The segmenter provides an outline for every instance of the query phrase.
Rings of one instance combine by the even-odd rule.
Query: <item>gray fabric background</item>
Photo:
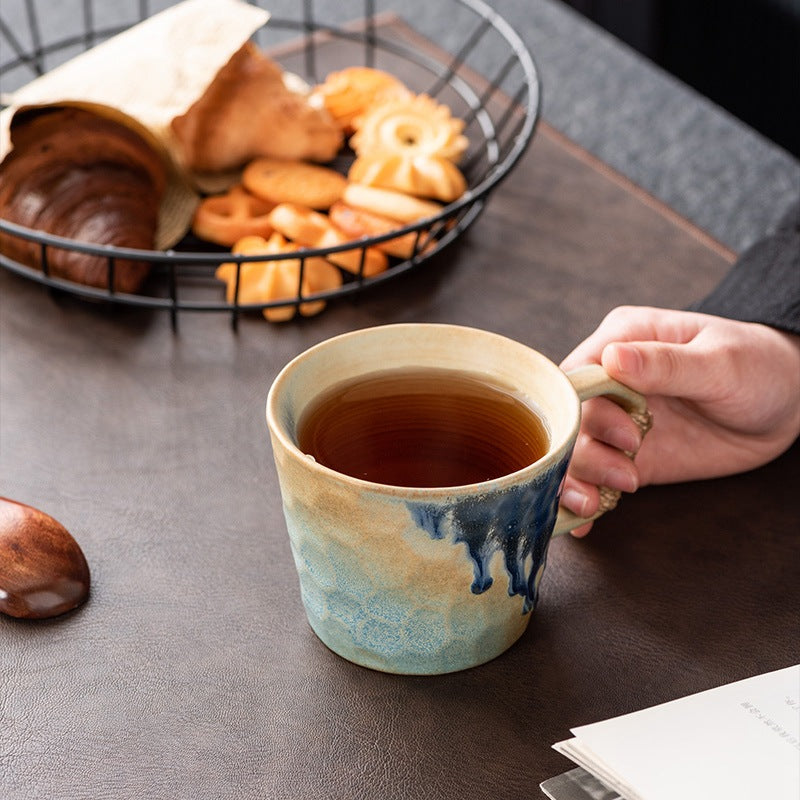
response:
[[[530,49],[543,77],[544,118],[560,131],[737,252],[773,228],[792,198],[800,194],[800,163],[796,159],[617,40],[557,0],[493,0],[488,4],[510,23]],[[422,33],[452,51],[464,40],[454,41],[456,3],[439,0],[377,0],[375,12],[396,11]],[[80,0],[38,0],[44,40],[84,31],[83,5]],[[98,28],[136,19],[139,0],[106,0],[93,3],[93,25]],[[346,21],[363,16],[365,4],[360,0],[318,1],[313,5],[325,20]],[[24,44],[28,26],[23,0],[3,0],[1,16]],[[276,17],[299,18],[303,4],[298,0],[259,0]],[[21,72],[3,82],[4,92],[30,77]],[[172,4],[169,0],[153,0],[148,6],[155,11]],[[1,37],[2,62],[12,57]]]

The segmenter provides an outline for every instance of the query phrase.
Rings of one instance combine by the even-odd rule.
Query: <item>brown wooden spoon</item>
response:
[[[47,514],[28,505],[0,497],[0,612],[18,618],[39,619],[57,616],[77,607],[87,599],[90,587],[90,572],[81,548],[64,526]]]

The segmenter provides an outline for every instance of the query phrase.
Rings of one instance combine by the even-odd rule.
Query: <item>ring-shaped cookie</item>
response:
[[[382,153],[390,153],[408,156],[440,156],[457,163],[468,147],[468,139],[463,135],[464,121],[454,117],[448,107],[438,103],[426,95],[422,94],[377,104],[370,108],[359,122],[357,132],[350,138],[350,145],[358,156]]]

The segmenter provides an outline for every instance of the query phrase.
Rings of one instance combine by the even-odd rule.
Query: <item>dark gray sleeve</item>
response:
[[[737,320],[760,323],[800,335],[800,199],[790,207],[773,233],[757,242],[744,252],[719,284],[707,297],[691,306],[693,310]]]

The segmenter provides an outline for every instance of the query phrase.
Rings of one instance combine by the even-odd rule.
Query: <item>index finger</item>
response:
[[[601,356],[605,347],[613,342],[657,341],[680,343],[691,341],[701,328],[703,314],[650,307],[620,306],[609,312],[592,334],[579,344],[561,363],[561,369],[570,370],[583,365],[601,362]]]

